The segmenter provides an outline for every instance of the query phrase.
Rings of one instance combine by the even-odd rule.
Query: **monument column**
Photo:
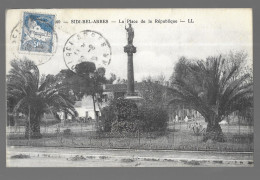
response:
[[[128,43],[125,47],[124,45],[124,52],[127,53],[128,57],[127,70],[127,95],[129,96],[133,96],[135,95],[134,90],[134,75],[133,58],[133,53],[136,53],[136,47],[134,46],[133,45],[134,31],[130,23],[128,28],[125,28],[127,32],[127,37]]]

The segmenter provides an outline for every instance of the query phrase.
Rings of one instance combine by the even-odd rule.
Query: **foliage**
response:
[[[120,121],[116,120],[112,122],[111,127],[112,125],[111,130],[111,132],[118,132],[120,133],[125,132],[136,132],[141,129],[139,128],[142,127],[141,121],[137,119],[133,119],[130,121]]]
[[[144,105],[139,108],[139,110],[138,115],[141,120],[143,124],[142,128],[144,132],[159,131],[165,131],[167,127],[168,117],[168,112],[164,109],[162,107],[148,106]]]
[[[108,106],[103,108],[102,111],[102,125],[104,129],[104,131],[121,132],[125,131],[128,132],[132,132],[136,131],[139,123],[138,118],[137,120],[138,114],[138,110],[136,104],[130,100],[125,99],[121,98],[119,98],[111,101]]]
[[[111,78],[107,79],[106,84],[113,84],[114,81],[116,81],[117,77],[114,73],[110,73],[110,77]]]
[[[142,106],[138,108],[135,103],[130,100],[120,98],[111,101],[108,106],[103,108],[102,113],[102,125],[105,132],[111,131],[112,132],[135,132],[138,130],[146,132],[155,131],[165,131],[167,126],[168,115],[166,110],[158,107],[154,107]]]
[[[74,102],[65,95],[62,91],[63,87],[56,84],[53,76],[48,76],[42,77],[40,82],[40,74],[38,68],[34,63],[35,62],[25,59],[27,60],[14,60],[10,62],[12,67],[7,76],[7,102],[9,106],[9,110],[14,114],[22,113],[28,117],[28,121],[26,125],[26,131],[25,135],[27,138],[31,135],[32,138],[37,138],[41,137],[40,130],[40,124],[41,118],[44,113],[52,113],[55,115],[61,111],[65,111],[75,116],[76,114],[75,110],[73,106]]]
[[[252,107],[249,107],[245,108],[240,111],[239,111],[238,115],[242,117],[242,118],[246,120],[247,124],[251,125],[251,127],[254,123],[254,112]]]
[[[154,83],[150,81],[146,82],[144,82],[141,84],[140,93],[144,100],[144,103],[147,105],[145,106],[159,107],[163,107],[166,100],[166,87],[158,83]]]
[[[181,104],[188,105],[193,109],[199,112],[205,119],[208,124],[204,140],[210,139],[218,141],[225,141],[225,139],[219,124],[226,116],[236,111],[241,111],[245,108],[253,106],[253,82],[250,73],[245,71],[241,71],[241,63],[236,63],[235,59],[230,58],[227,60],[219,56],[217,57],[210,57],[205,60],[189,60],[185,58],[181,58],[175,67],[174,73],[171,79],[172,97],[171,104],[179,105]]]
[[[70,136],[72,133],[71,129],[70,129],[66,128],[68,129],[63,130],[63,135],[66,136]]]
[[[194,135],[199,136],[203,133],[205,129],[203,127],[200,123],[195,122],[195,123],[190,125],[190,127],[192,130],[194,134]]]
[[[144,99],[145,104],[149,106],[155,106],[160,107],[164,106],[164,105],[167,100],[167,91],[168,81],[165,80],[165,76],[163,74],[154,77],[148,76],[142,79],[141,87],[139,89],[141,95]]]
[[[117,98],[119,99],[114,100],[114,102],[113,102],[115,107],[114,111],[116,115],[118,121],[128,121],[137,118],[137,115],[138,111],[137,106],[133,101],[121,98]]]
[[[102,116],[101,120],[100,124],[101,123],[99,127],[103,127],[103,131],[105,132],[109,132],[111,131],[112,123],[112,122],[116,120],[116,116],[114,112],[114,106],[111,104],[107,106],[102,109]]]
[[[85,95],[94,95],[97,93],[102,93],[102,89],[101,84],[106,82],[105,76],[105,70],[103,67],[96,69],[96,67],[94,63],[90,62],[81,62],[75,66],[75,74],[73,71],[69,70],[61,70],[57,77],[59,77],[61,81],[61,84],[66,85],[70,92],[75,95],[76,99],[79,100]]]
[[[222,126],[225,131],[228,131],[226,143],[222,143],[214,142],[210,140],[206,143],[201,141],[203,137],[199,136],[194,136],[190,129],[186,128],[187,124],[181,123],[182,124],[176,123],[175,128],[176,132],[171,130],[166,133],[160,132],[140,132],[118,133],[102,132],[99,134],[89,131],[89,125],[84,125],[82,131],[75,131],[68,139],[62,134],[57,135],[54,131],[55,127],[49,127],[46,134],[45,133],[43,139],[29,142],[24,138],[23,138],[19,132],[9,134],[7,142],[9,146],[34,146],[41,147],[52,146],[86,147],[90,147],[111,149],[117,148],[144,149],[152,149],[156,150],[160,149],[179,150],[189,150],[194,151],[201,150],[203,151],[208,150],[228,152],[239,152],[243,151],[250,152],[254,151],[253,136],[253,132],[249,128],[245,126],[239,135],[239,126],[235,125],[227,126]],[[79,128],[79,124],[75,123],[69,125],[71,129]],[[61,132],[68,127],[65,125],[61,127]],[[199,121],[204,127],[205,123]]]
[[[96,111],[96,103],[98,104],[99,108],[100,109],[101,109],[100,104],[103,100],[99,97],[102,97],[103,89],[101,85],[106,83],[108,81],[105,77],[105,68],[101,67],[96,69],[95,63],[91,62],[86,61],[88,62],[82,62],[76,65],[75,68],[75,73],[69,70],[63,70],[58,74],[63,77],[61,83],[67,86],[67,89],[69,89],[69,93],[73,94],[73,96],[77,99],[75,100],[80,100],[85,96],[91,96],[93,101],[94,111],[95,113]],[[114,77],[111,77],[112,82]]]
[[[68,96],[75,101],[79,99],[79,98],[78,94],[74,93],[73,93],[72,89],[78,88],[80,87],[76,84],[79,84],[78,79],[73,75],[75,75],[72,71],[68,69],[63,69],[65,70],[62,70],[56,75],[55,76],[57,84],[64,87],[62,90],[62,92]]]
[[[127,79],[122,78],[118,77],[116,80],[116,84],[126,84],[127,83]]]

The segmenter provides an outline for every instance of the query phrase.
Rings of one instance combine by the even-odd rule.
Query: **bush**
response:
[[[167,127],[168,115],[167,111],[162,108],[158,107],[145,106],[141,106],[139,109],[138,117],[142,120],[143,124],[143,128],[142,126],[144,132],[159,131],[165,131]]]
[[[101,111],[102,115],[99,127],[103,127],[101,129],[105,132],[124,132],[122,131],[130,132],[134,132],[136,128],[134,127],[136,127],[135,123],[137,119],[137,115],[138,111],[136,104],[130,100],[128,100],[121,98],[111,100],[108,106],[104,107]]]
[[[140,127],[142,128],[143,127],[143,123],[139,120],[137,119],[133,119],[130,121],[113,121],[112,124],[111,132],[120,132],[118,133],[127,132],[137,132],[140,128]]]
[[[114,110],[116,117],[117,121],[130,121],[137,118],[138,112],[137,106],[133,101],[121,98],[117,98],[119,99],[114,100]]]
[[[192,130],[195,136],[199,136],[203,134],[205,132],[205,128],[203,128],[203,126],[199,123],[195,122],[195,123],[190,125],[190,127]]]
[[[111,132],[112,122],[116,120],[116,116],[114,111],[114,107],[110,104],[110,105],[105,107],[101,110],[102,114],[100,123],[99,127],[103,127],[103,131],[106,132]]]
[[[103,131],[108,132],[135,132],[138,130],[145,132],[158,131],[165,131],[167,127],[168,115],[167,111],[162,108],[158,107],[153,107],[144,105],[138,108],[137,109],[137,105],[132,101],[121,98],[117,98],[119,99],[112,100],[106,108],[105,106],[102,110],[101,126],[103,127]]]
[[[72,134],[71,129],[66,129],[64,130],[63,131],[63,135],[66,136],[70,136]]]

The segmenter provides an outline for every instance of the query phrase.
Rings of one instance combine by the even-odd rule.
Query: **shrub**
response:
[[[199,123],[195,122],[195,123],[190,125],[190,127],[192,130],[195,136],[199,136],[203,134],[205,132],[205,128],[203,128],[203,126]]]
[[[135,132],[138,130],[146,132],[157,131],[165,131],[167,127],[168,115],[167,111],[162,108],[158,107],[154,107],[146,105],[142,105],[138,109],[136,104],[132,101],[121,98],[117,98],[119,99],[112,100],[106,108],[105,106],[102,110],[101,126],[103,127],[103,131],[108,132]]]
[[[136,119],[132,120],[134,119],[130,120],[132,121],[117,121],[117,120],[112,122],[112,127],[111,132],[118,132],[120,133],[125,132],[135,132],[139,130],[139,129],[143,127],[143,124],[140,120]]]
[[[135,132],[138,126],[138,119],[137,121],[138,110],[136,105],[133,101],[124,99],[123,98],[119,98],[111,101],[108,106],[103,108],[102,110],[101,127],[103,127],[103,131],[108,132]]]
[[[145,106],[141,106],[139,109],[138,117],[142,120],[143,124],[143,130],[144,132],[159,131],[165,131],[167,127],[168,115],[167,111],[162,108],[158,107]]]
[[[100,120],[101,120],[100,122],[100,126],[98,127],[103,127],[103,129],[101,129],[105,132],[111,132],[112,122],[116,119],[116,115],[115,115],[113,106],[111,105],[104,107],[101,112],[102,112],[102,116]]]
[[[63,130],[63,135],[66,136],[70,136],[72,132],[71,133],[71,129],[67,129]]]
[[[137,106],[133,101],[121,98],[118,98],[113,102],[115,107],[114,110],[114,111],[116,115],[116,119],[119,121],[131,121],[131,120],[136,118],[137,116],[138,111]]]

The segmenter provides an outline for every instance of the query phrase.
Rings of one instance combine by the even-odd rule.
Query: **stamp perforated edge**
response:
[[[55,30],[55,26],[57,15],[54,13],[50,14],[42,12],[35,11],[37,12],[29,11],[21,11],[20,16],[20,21],[17,23],[21,23],[20,26],[20,31],[19,44],[17,48],[18,48],[17,50],[19,54],[41,55],[46,56],[52,56],[56,53],[57,49],[58,40],[58,36]],[[41,15],[53,15],[54,17],[53,31],[52,36],[52,53],[43,52],[27,51],[21,51],[21,44],[23,29],[24,17],[24,13],[38,14]],[[54,42],[55,40],[55,44]]]

